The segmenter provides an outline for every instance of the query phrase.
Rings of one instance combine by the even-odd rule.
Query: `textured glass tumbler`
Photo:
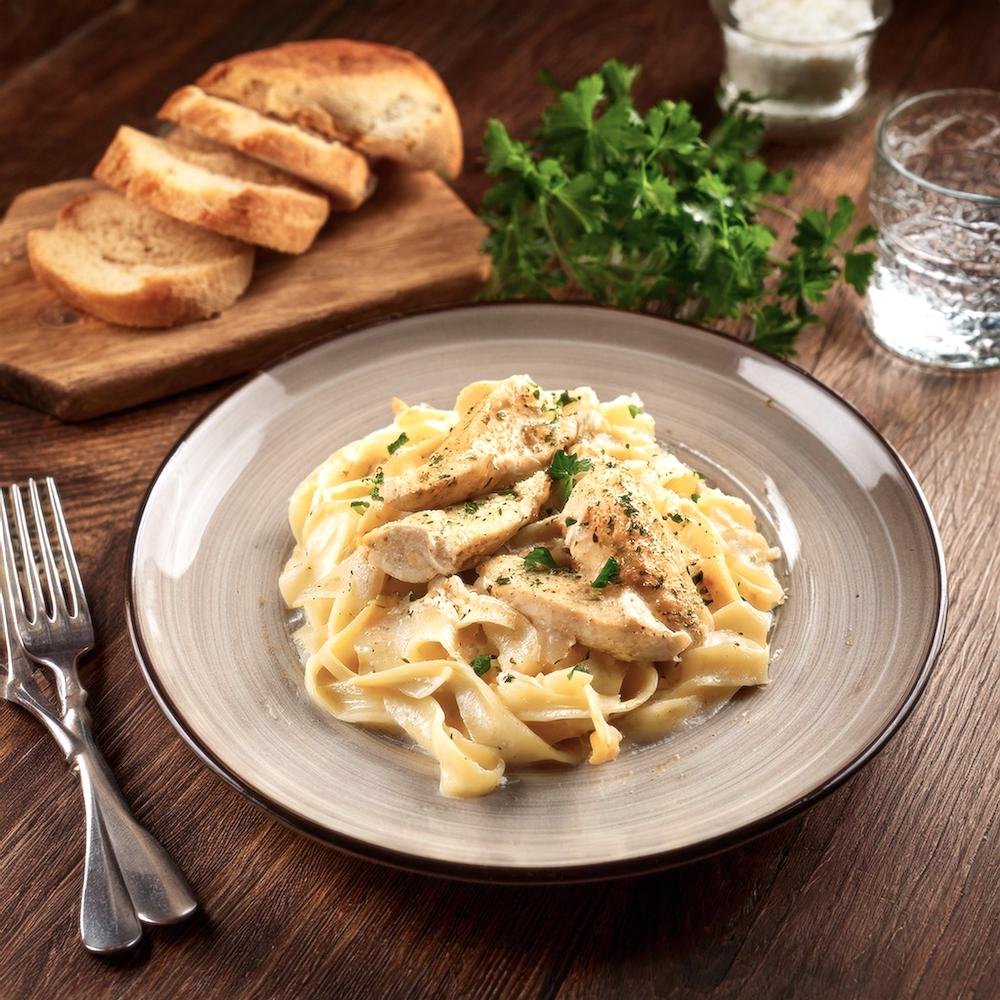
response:
[[[872,213],[879,228],[878,259],[867,299],[868,321],[875,338],[890,350],[912,360],[949,369],[982,369],[1000,366],[1000,91],[970,89],[935,91],[912,97],[889,110],[879,124],[870,194]]]

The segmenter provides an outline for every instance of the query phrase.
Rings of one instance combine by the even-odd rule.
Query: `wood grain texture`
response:
[[[0,40],[0,81],[7,79],[33,59],[58,46],[77,31],[115,6],[117,0],[17,0],[2,5],[3,30]]]
[[[101,186],[89,180],[68,181],[29,190],[18,195],[0,226],[0,395],[70,420],[87,419],[243,373],[317,338],[377,316],[473,298],[488,275],[489,260],[479,252],[486,228],[436,175],[383,169],[375,196],[357,212],[333,215],[309,252],[298,257],[258,250],[253,280],[246,294],[220,316],[168,330],[143,331],[116,326],[71,309],[35,281],[27,259],[26,236],[30,229],[51,227],[60,208],[75,196]]]
[[[890,746],[847,786],[786,827],[718,858],[649,878],[587,888],[492,888],[443,883],[375,867],[326,851],[277,826],[203,769],[156,710],[136,668],[122,621],[123,569],[128,532],[142,492],[173,440],[221,391],[213,388],[116,416],[70,427],[14,404],[0,403],[0,482],[50,471],[60,480],[100,633],[101,649],[84,671],[102,744],[140,818],[163,839],[186,870],[205,907],[198,921],[159,933],[135,956],[103,963],[84,955],[75,936],[83,827],[76,783],[31,718],[0,706],[0,884],[1,996],[501,997],[838,998],[986,998],[996,995],[1000,947],[997,717],[1000,710],[1000,580],[995,529],[1000,517],[1000,379],[930,373],[890,358],[867,338],[856,299],[839,293],[802,346],[800,360],[872,419],[915,470],[938,517],[950,570],[951,612],[946,646],[923,700]],[[216,59],[256,45],[312,35],[351,35],[411,46],[436,65],[456,95],[471,159],[458,189],[473,204],[486,186],[476,140],[488,115],[499,115],[523,133],[546,98],[534,75],[544,65],[568,81],[610,55],[645,63],[641,97],[688,96],[707,115],[722,56],[711,14],[702,2],[521,4],[237,2],[223,6],[183,0],[171,5],[123,4],[30,63],[0,88],[0,136],[19,153],[0,158],[0,207],[23,188],[84,173],[121,119],[144,124],[161,95]],[[1000,17],[992,0],[900,0],[876,47],[872,105],[848,135],[823,147],[769,149],[768,158],[800,170],[794,205],[829,200],[840,190],[864,199],[876,116],[895,96],[945,84],[1000,87]]]

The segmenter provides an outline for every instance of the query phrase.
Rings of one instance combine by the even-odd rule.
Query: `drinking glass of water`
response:
[[[932,91],[906,99],[886,112],[877,130],[875,163],[870,188],[871,211],[880,230],[878,259],[868,294],[867,319],[875,338],[891,351],[918,362],[950,369],[986,369],[1000,366],[1000,92],[978,89]]]

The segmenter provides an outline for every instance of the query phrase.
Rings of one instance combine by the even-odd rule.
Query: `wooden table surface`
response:
[[[204,912],[186,925],[152,932],[134,955],[103,961],[86,955],[76,937],[82,851],[82,812],[76,780],[34,720],[10,706],[0,709],[0,997],[200,996],[737,997],[997,997],[1000,849],[998,842],[998,611],[1000,607],[1000,378],[934,374],[892,359],[867,339],[857,298],[839,293],[824,314],[825,326],[803,338],[800,362],[867,414],[914,469],[938,518],[950,572],[949,636],[927,691],[901,732],[857,777],[804,815],[739,850],[660,875],[592,886],[501,888],[434,881],[351,859],[307,841],[262,814],[201,765],[156,708],[136,665],[122,617],[126,543],[140,497],[174,439],[226,389],[223,385],[76,427],[0,402],[0,482],[53,473],[61,484],[99,631],[100,651],[85,668],[98,737],[136,813],[164,842],[191,878]],[[477,145],[487,116],[501,115],[515,132],[530,127],[546,96],[535,75],[544,66],[570,81],[612,55],[645,65],[639,98],[688,97],[707,116],[722,57],[717,27],[702,0],[619,2],[336,3],[325,0],[175,0],[171,4],[101,0],[26,2],[6,6],[0,48],[0,209],[22,188],[87,173],[120,122],[147,125],[164,95],[222,57],[292,38],[353,35],[412,47],[438,67],[456,98],[466,131],[469,166],[456,188],[473,205],[486,187]],[[995,0],[900,0],[876,47],[870,113],[830,146],[768,150],[773,161],[799,169],[796,203],[828,201],[841,190],[863,200],[872,159],[874,121],[894,96],[944,86],[1000,86],[1000,16]]]

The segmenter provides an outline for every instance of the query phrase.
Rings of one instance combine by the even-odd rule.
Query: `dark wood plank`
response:
[[[24,0],[3,5],[4,26],[0,41],[0,82],[7,79],[38,56],[60,45],[75,33],[113,8],[118,0]]]
[[[901,733],[855,780],[791,824],[726,855],[648,878],[586,888],[490,888],[444,883],[383,869],[326,851],[273,823],[200,766],[157,711],[138,674],[121,619],[127,534],[144,487],[177,434],[219,395],[212,389],[71,428],[11,404],[0,403],[0,482],[50,471],[60,478],[102,637],[99,655],[85,668],[100,739],[136,810],[181,861],[205,905],[205,914],[190,925],[153,933],[142,952],[110,963],[88,958],[75,939],[82,827],[76,784],[32,720],[12,709],[0,708],[0,881],[1,997],[189,996],[750,997],[986,997],[995,993],[998,969],[998,714],[1000,577],[994,526],[1000,522],[1000,384],[996,378],[935,375],[889,358],[867,340],[856,298],[837,295],[824,328],[807,340],[801,360],[868,414],[915,469],[938,516],[949,561],[951,609],[947,645],[926,695]],[[487,185],[475,153],[486,116],[500,114],[517,132],[528,129],[546,97],[534,74],[546,65],[568,81],[612,54],[644,63],[643,96],[687,96],[707,115],[721,54],[711,16],[702,3],[431,4],[234,3],[226,9],[184,0],[167,8],[139,4],[76,33],[0,87],[0,136],[24,138],[26,152],[0,162],[0,204],[24,187],[86,171],[119,120],[146,120],[164,93],[217,57],[294,36],[341,34],[382,39],[415,48],[438,66],[456,95],[466,127],[470,166],[457,187],[473,203]],[[796,204],[865,193],[875,117],[896,94],[944,84],[998,85],[999,18],[992,0],[903,0],[877,46],[872,107],[844,138],[822,147],[773,148],[767,156],[800,170]]]

